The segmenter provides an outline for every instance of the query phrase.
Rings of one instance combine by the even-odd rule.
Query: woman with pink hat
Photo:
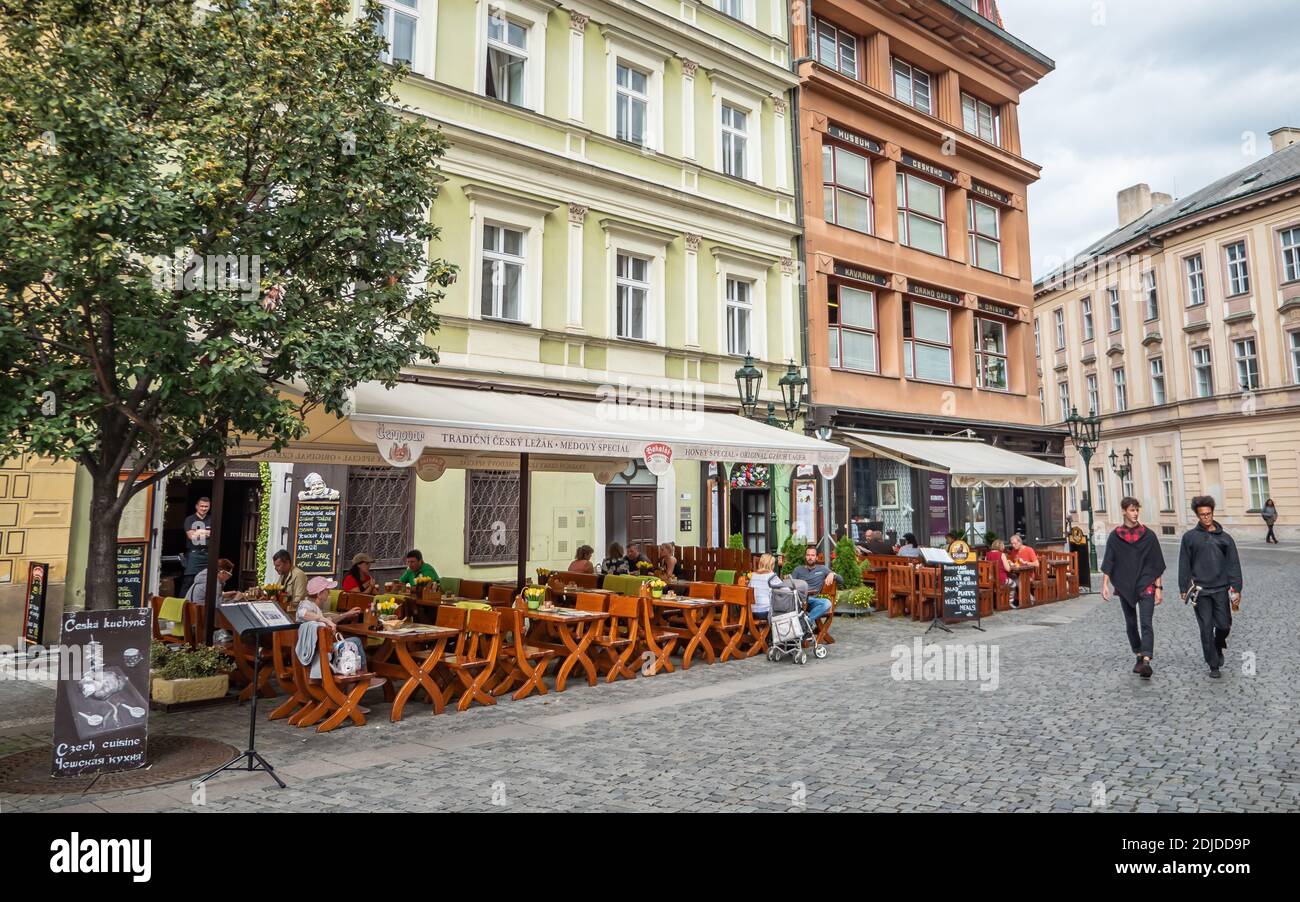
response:
[[[363,612],[359,606],[346,611],[336,612],[324,612],[322,606],[328,603],[330,591],[337,586],[337,582],[324,576],[314,576],[307,582],[307,595],[299,604],[296,611],[296,618],[300,623],[309,620],[321,621],[336,624],[360,619]]]

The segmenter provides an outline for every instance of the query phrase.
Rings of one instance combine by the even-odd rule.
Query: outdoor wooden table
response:
[[[1056,590],[1057,599],[1062,600],[1072,597],[1069,576],[1070,560],[1053,558],[1047,562],[1051,568]]]
[[[575,598],[579,594],[594,594],[598,595],[611,596],[619,593],[612,590],[600,588],[585,588],[574,585],[562,587],[562,594],[564,598]]]
[[[424,688],[430,697],[436,715],[444,710],[449,693],[440,688],[431,676],[443,655],[447,641],[459,636],[459,631],[449,627],[426,626],[395,630],[371,630],[359,624],[347,623],[337,625],[335,630],[346,635],[382,639],[383,643],[379,648],[367,653],[368,668],[377,675],[392,681],[403,681],[394,698],[390,718],[394,723],[401,720],[405,703],[418,688]],[[423,645],[433,642],[433,647],[422,660],[417,660],[411,653],[412,646]]]
[[[657,610],[677,611],[682,615],[683,625],[664,622],[661,627],[689,640],[683,651],[682,668],[688,670],[696,649],[702,650],[708,663],[715,663],[716,655],[707,635],[717,616],[717,609],[721,602],[715,599],[698,599],[678,595],[672,597],[666,596],[651,599],[651,604]]]
[[[1036,568],[1031,567],[1023,569],[1017,569],[1016,573],[1016,577],[1018,588],[1016,601],[1019,606],[1023,608],[1033,605],[1031,581],[1036,570]]]
[[[596,629],[578,629],[606,619],[609,615],[603,612],[589,612],[559,607],[549,611],[516,607],[533,623],[545,623],[554,626],[567,653],[557,672],[555,690],[563,692],[569,675],[578,664],[582,665],[586,673],[589,685],[594,686],[597,680],[597,672],[594,664],[587,655],[587,650],[596,634]],[[513,698],[520,699],[539,689],[544,693],[545,689],[527,658],[526,645],[545,646],[555,644],[524,636],[521,631],[515,637],[518,664],[528,681]]]

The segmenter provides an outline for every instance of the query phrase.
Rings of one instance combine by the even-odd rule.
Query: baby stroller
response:
[[[771,590],[769,620],[770,625],[768,659],[776,663],[789,654],[795,663],[802,665],[807,663],[807,647],[810,642],[814,655],[819,659],[825,658],[829,648],[817,642],[815,631],[807,615],[808,584],[804,581],[778,577],[774,574],[768,579]]]

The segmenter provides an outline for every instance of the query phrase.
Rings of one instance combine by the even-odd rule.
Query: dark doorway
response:
[[[210,562],[222,557],[229,558],[237,569],[226,589],[245,589],[260,581],[261,574],[257,574],[257,535],[260,518],[261,483],[257,478],[232,478],[228,473],[223,497],[222,534],[209,548]],[[178,594],[183,579],[187,542],[183,527],[186,517],[192,514],[199,497],[212,497],[212,479],[204,478],[187,481],[172,477],[168,482],[162,521],[162,554],[160,562],[160,593],[166,595]]]
[[[770,499],[768,489],[732,489],[731,496],[731,518],[732,528],[742,532],[746,549],[753,554],[761,554],[769,551]]]
[[[606,538],[609,543],[617,542],[626,549],[631,544],[643,546],[657,544],[657,490],[632,487],[608,487],[606,498]],[[654,560],[658,555],[651,553],[644,555]]]
[[[1022,488],[1015,488],[1013,492],[1013,498],[1014,532],[1020,534],[1025,541],[1029,541],[1028,528],[1028,511],[1026,499],[1026,491]]]

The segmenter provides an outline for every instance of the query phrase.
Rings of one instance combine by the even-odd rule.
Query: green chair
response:
[[[326,610],[333,612],[338,610],[338,604],[341,593],[341,589],[330,589]]]
[[[736,581],[736,571],[732,570],[717,570],[714,576],[714,582],[725,585],[734,585]]]
[[[184,639],[184,610],[185,602],[183,598],[175,597],[165,597],[158,611],[158,619],[170,621],[174,624],[170,630],[164,633],[179,639]]]
[[[441,593],[445,595],[459,595],[461,578],[455,577],[441,577],[438,582]]]

